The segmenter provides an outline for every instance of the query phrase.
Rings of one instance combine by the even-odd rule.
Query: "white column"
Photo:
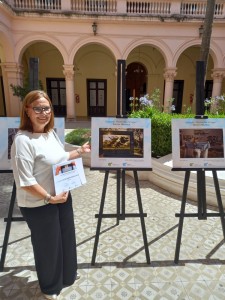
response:
[[[21,99],[16,96],[13,95],[13,91],[11,87],[10,86],[11,84],[16,86],[18,85],[22,86],[23,84],[23,66],[17,63],[1,63],[0,65],[2,70],[3,82],[5,96],[6,102],[6,115],[9,117],[16,117],[20,115]]]
[[[66,87],[66,98],[67,110],[67,114],[66,118],[69,120],[71,120],[75,119],[75,102],[74,83],[74,69],[73,71],[74,65],[63,65],[64,70],[63,73],[65,75]]]
[[[164,101],[164,112],[170,112],[169,108],[171,105],[172,104],[168,101],[173,97],[173,91],[174,77],[177,75],[176,68],[168,68],[163,71],[165,71],[164,75],[165,81]]]
[[[213,79],[213,84],[212,97],[220,96],[221,94],[222,85],[223,79],[225,76],[225,70],[223,69],[214,69],[212,74],[211,76]]]

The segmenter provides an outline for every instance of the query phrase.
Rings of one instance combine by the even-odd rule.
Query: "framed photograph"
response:
[[[151,119],[129,118],[103,118],[92,118],[91,131],[92,140],[91,149],[91,167],[96,168],[128,168],[147,169],[151,168]]]
[[[4,171],[5,170],[11,170],[11,158],[10,156],[11,146],[18,129],[20,122],[20,118],[18,117],[0,117],[0,137],[1,141],[0,146],[0,170]],[[55,118],[55,130],[57,133],[62,143],[64,144],[65,139],[64,138],[64,134],[65,122],[64,118]]]
[[[216,119],[172,119],[172,148],[173,168],[225,168],[224,144],[225,132],[225,120],[221,118]]]

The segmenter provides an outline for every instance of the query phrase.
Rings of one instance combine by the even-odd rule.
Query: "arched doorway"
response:
[[[129,112],[131,110],[130,106],[130,102],[129,98],[132,97],[136,97],[140,98],[142,96],[146,94],[147,89],[146,78],[147,72],[145,66],[140,63],[136,62],[135,62],[128,64],[126,71],[126,110]]]
[[[76,116],[98,117],[111,116],[116,114],[116,104],[115,106],[116,92],[115,67],[116,60],[111,51],[103,45],[95,43],[91,43],[83,46],[77,51],[74,57],[75,75],[75,92],[79,97],[80,101],[76,101]]]

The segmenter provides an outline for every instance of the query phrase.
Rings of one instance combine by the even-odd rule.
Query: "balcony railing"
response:
[[[181,3],[181,14],[184,15],[202,15],[204,16],[206,12],[207,3],[206,2],[188,1],[183,2],[185,3]],[[224,11],[224,1],[217,1],[217,2],[215,6],[215,14],[216,16],[221,15],[223,15]]]
[[[116,13],[117,11],[117,0],[77,0],[71,0],[71,9],[74,11],[80,12],[99,13]]]
[[[154,15],[168,17],[175,15],[180,15],[186,17],[204,17],[206,10],[207,0],[198,0],[194,1],[188,0],[178,0],[174,1],[170,0],[138,0],[134,1],[122,0],[9,0],[4,2],[11,6],[14,11],[46,11],[76,14],[102,14],[106,15],[109,14],[128,16],[141,15],[145,16]],[[215,7],[215,17],[225,18],[225,0],[217,0]]]
[[[169,15],[171,12],[171,2],[173,1],[127,1],[127,13],[130,14],[164,14]]]
[[[14,0],[13,3],[12,7],[17,8],[15,9],[38,10],[61,10],[61,0]],[[11,1],[5,1],[8,2],[13,2]]]

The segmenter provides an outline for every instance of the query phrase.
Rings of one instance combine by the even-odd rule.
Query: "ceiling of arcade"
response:
[[[39,57],[40,70],[47,70],[46,77],[50,76],[50,74],[58,75],[58,77],[63,77],[63,58],[58,49],[54,46],[47,42],[37,42],[27,47],[22,56],[22,66],[23,64],[25,75],[28,71],[29,61],[29,57]],[[149,45],[141,45],[132,50],[128,56],[126,63],[128,65],[133,62],[139,62],[145,66],[149,73],[163,73],[166,65],[164,58],[158,49]],[[101,65],[105,61],[109,61],[115,72],[116,64],[115,58],[111,50],[99,44],[89,44],[80,48],[75,55],[74,60],[75,71],[79,71],[86,62],[94,60]],[[185,50],[180,56],[176,65],[178,74],[181,76],[184,71],[191,68],[194,70],[196,62],[199,58],[200,50],[200,46],[192,46]],[[213,67],[213,61],[210,55],[209,60],[208,67],[210,74]],[[1,54],[1,46],[0,48],[0,56]]]
[[[55,74],[56,70],[56,66],[60,66],[61,68],[61,72],[60,76],[62,76],[62,70],[63,60],[62,56],[56,47],[55,47],[49,43],[45,42],[37,42],[37,43],[30,45],[24,52],[22,56],[22,64],[24,68],[24,71],[25,75],[28,71],[29,65],[29,58],[32,57],[37,57],[39,58],[40,70],[43,68],[52,74]],[[49,74],[45,74],[46,76]]]

